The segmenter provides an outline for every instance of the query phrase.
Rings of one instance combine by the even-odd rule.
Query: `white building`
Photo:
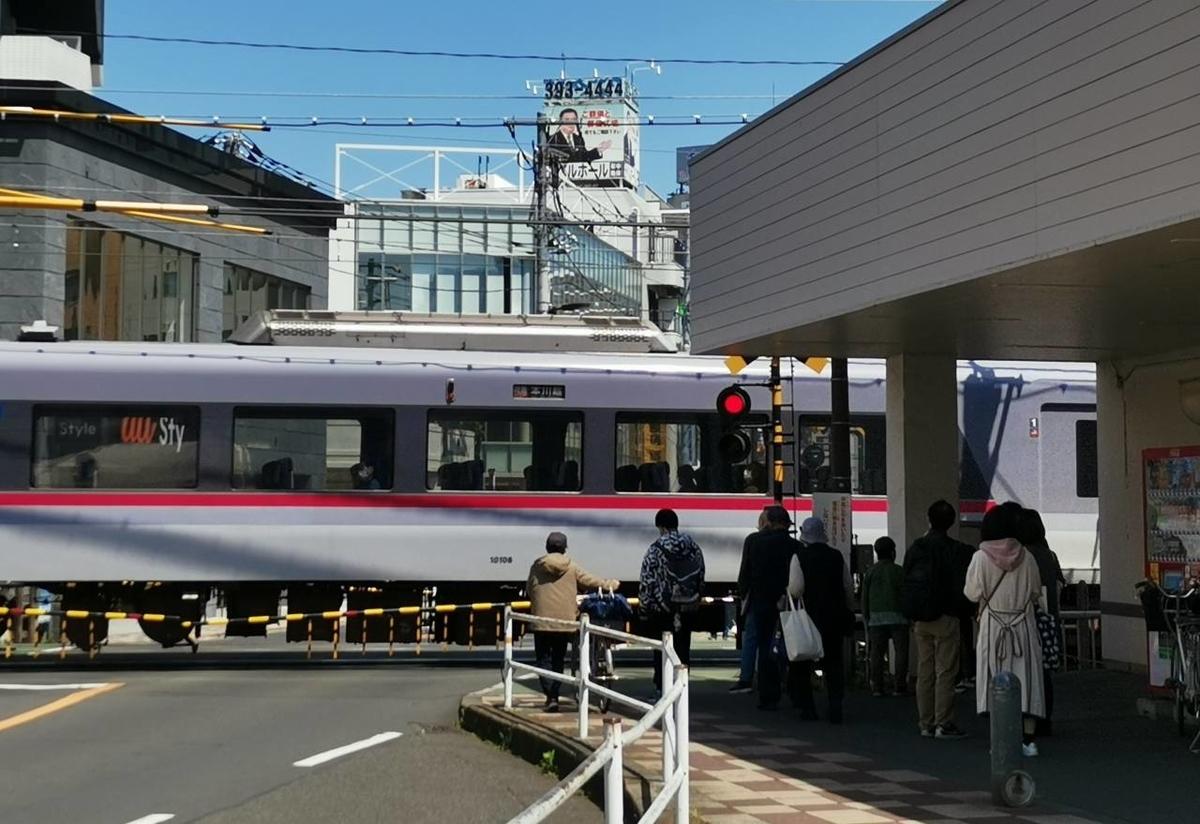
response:
[[[553,227],[546,242],[540,289],[535,275],[536,239],[532,221],[535,193],[524,155],[517,149],[362,145],[338,145],[335,164],[338,196],[347,201],[346,216],[331,235],[329,309],[342,310],[380,309],[445,314],[532,314],[561,311],[639,316],[679,336],[683,336],[681,305],[685,289],[687,210],[673,208],[649,188],[587,187],[563,179],[547,196],[546,208],[562,216],[565,225]]]

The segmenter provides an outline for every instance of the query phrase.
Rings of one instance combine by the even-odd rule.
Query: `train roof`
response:
[[[721,357],[680,354],[636,354],[544,352],[527,353],[331,347],[247,347],[224,343],[140,343],[77,341],[46,343],[24,342],[0,342],[0,369],[78,369],[82,359],[95,358],[114,368],[127,358],[131,371],[180,370],[189,361],[231,371],[258,370],[265,364],[360,367],[408,367],[423,371],[429,369],[529,372],[591,372],[731,378]],[[1094,384],[1095,364],[1009,361],[959,361],[958,377],[961,382],[973,377],[1010,381]],[[849,370],[850,380],[885,380],[886,361],[874,359],[850,359]],[[827,379],[828,368],[819,376],[798,361],[784,361],[784,375],[802,379]],[[759,359],[742,372],[740,377],[761,380],[767,373],[767,359]]]

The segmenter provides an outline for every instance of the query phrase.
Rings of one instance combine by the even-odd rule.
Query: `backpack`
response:
[[[915,560],[910,564],[906,564],[901,596],[901,611],[911,621],[934,621],[942,615],[938,597],[938,579],[937,548],[923,542],[919,545],[915,545],[911,551],[917,550]]]
[[[664,551],[663,555],[666,574],[668,604],[675,611],[692,611],[699,608],[703,581],[703,565],[701,553],[697,551],[686,555],[679,553],[668,553]]]

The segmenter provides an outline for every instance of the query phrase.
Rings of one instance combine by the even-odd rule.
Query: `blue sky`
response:
[[[939,5],[933,0],[618,0],[587,4],[527,0],[521,3],[474,0],[347,0],[338,4],[276,0],[245,0],[237,5],[165,2],[161,0],[108,0],[105,25],[108,33],[432,50],[644,56],[648,58],[705,57],[847,61]],[[250,93],[315,92],[379,94],[526,94],[525,81],[558,76],[561,62],[473,60],[247,50],[241,48],[151,43],[113,39],[106,41],[105,84],[96,93],[138,113],[234,117],[285,116],[318,117],[534,117],[539,100],[395,100],[277,96]],[[644,101],[642,114],[720,116],[760,113],[827,73],[831,67],[710,67],[666,64],[661,75],[637,74],[643,95],[759,95],[760,99]],[[335,142],[382,142],[505,147],[512,143],[503,129],[347,129],[343,127],[252,135],[266,153],[322,181],[332,181]],[[642,129],[644,180],[663,194],[675,189],[674,147],[716,142],[735,127],[658,127]],[[567,61],[568,76],[621,73],[622,65]],[[216,90],[238,95],[181,94]],[[522,143],[532,141],[532,129],[523,130]]]

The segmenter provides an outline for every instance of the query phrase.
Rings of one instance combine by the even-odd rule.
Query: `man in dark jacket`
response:
[[[835,724],[842,723],[845,688],[844,638],[852,631],[854,624],[852,583],[849,568],[842,553],[828,544],[824,522],[820,518],[810,517],[801,524],[800,537],[803,546],[790,562],[787,592],[794,598],[803,598],[805,607],[821,636],[824,653],[821,664],[828,700],[828,720]],[[790,663],[788,670],[788,689],[791,699],[804,720],[815,720],[817,716],[813,695],[812,679],[815,661],[800,661]]]
[[[913,543],[904,557],[903,611],[913,624],[917,650],[917,698],[921,736],[942,739],[962,738],[966,735],[954,723],[955,683],[959,673],[960,653],[960,619],[969,605],[963,594],[967,566],[962,561],[971,555],[969,547],[948,535],[957,518],[957,512],[946,500],[939,500],[930,506],[928,513],[929,531]]]
[[[705,574],[703,553],[692,537],[679,531],[679,518],[672,509],[661,509],[656,515],[655,523],[661,535],[647,550],[642,563],[639,585],[639,610],[648,630],[656,638],[664,632],[672,632],[673,647],[683,666],[690,665],[691,623],[690,615],[699,609]],[[655,664],[654,681],[656,689],[662,690],[662,654],[655,650],[654,657]]]
[[[763,511],[765,525],[761,530],[747,537],[743,551],[742,564],[738,579],[738,591],[747,601],[747,624],[755,634],[754,642],[757,654],[759,705],[760,709],[773,709],[777,707],[780,695],[780,676],[771,652],[771,641],[779,619],[779,603],[785,592],[790,560],[801,548],[801,544],[790,536],[791,518],[783,506],[770,506]]]

